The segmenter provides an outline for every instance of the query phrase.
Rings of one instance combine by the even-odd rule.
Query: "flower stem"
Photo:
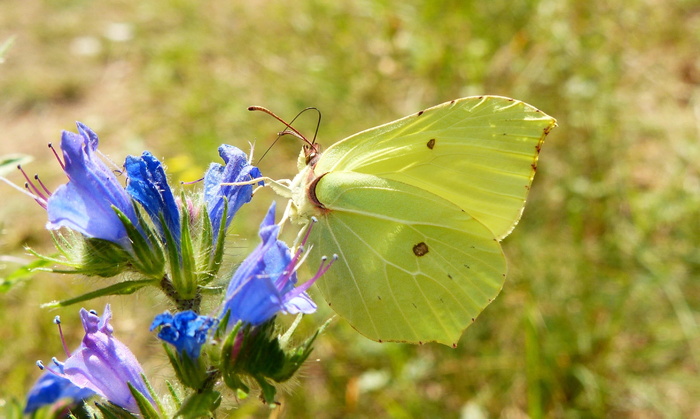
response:
[[[190,299],[182,298],[174,286],[166,273],[160,281],[160,286],[165,295],[171,299],[176,304],[177,312],[191,310],[198,314],[200,313],[200,306],[202,297],[198,290],[194,298]]]

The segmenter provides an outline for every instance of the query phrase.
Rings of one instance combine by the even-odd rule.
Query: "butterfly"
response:
[[[289,218],[306,225],[313,218],[318,221],[311,230],[309,241],[321,255],[338,254],[338,260],[316,284],[331,308],[362,334],[373,340],[415,343],[437,342],[455,347],[462,333],[499,293],[506,278],[506,260],[499,242],[510,233],[519,220],[536,171],[538,157],[545,137],[556,125],[556,119],[521,101],[499,96],[480,96],[457,99],[356,134],[334,144],[321,154],[316,143],[307,142],[299,159],[299,172],[289,185]]]

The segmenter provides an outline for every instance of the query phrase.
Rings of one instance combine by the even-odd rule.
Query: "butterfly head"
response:
[[[302,153],[304,160],[304,166],[315,166],[321,154],[320,147],[317,143],[312,143],[308,142],[303,145],[302,149]]]

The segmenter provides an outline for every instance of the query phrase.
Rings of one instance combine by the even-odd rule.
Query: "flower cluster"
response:
[[[139,280],[125,280],[54,305],[67,305],[102,296],[132,293],[148,285],[160,289],[176,309],[155,315],[149,330],[156,331],[178,378],[187,390],[175,408],[164,405],[153,391],[133,352],[113,336],[109,303],[100,318],[95,311],[79,310],[85,334],[79,348],[69,353],[63,363],[54,357],[50,365],[38,364],[45,371],[28,394],[25,414],[48,408],[86,406],[91,397],[105,398],[109,403],[94,403],[91,416],[120,417],[125,415],[198,417],[211,415],[222,399],[217,387],[223,385],[238,391],[249,391],[249,383],[258,383],[266,403],[275,402],[275,384],[290,379],[309,354],[317,333],[295,348],[288,341],[297,323],[281,339],[275,321],[277,313],[310,314],[317,308],[306,291],[331,265],[324,260],[316,275],[299,286],[297,274],[305,241],[294,250],[278,237],[280,226],[275,223],[275,202],[271,205],[260,226],[261,242],[231,275],[220,274],[227,231],[235,214],[252,198],[256,187],[264,185],[260,170],[252,165],[244,152],[227,144],[218,149],[224,164],[212,163],[203,177],[202,191],[174,191],[168,181],[164,165],[149,152],[126,158],[123,168],[109,168],[98,151],[98,136],[86,126],[78,122],[78,133],[62,132],[61,154],[54,152],[69,181],[51,193],[36,176],[32,182],[22,169],[30,195],[48,212],[47,229],[51,229],[60,257],[52,257],[34,254],[45,262],[68,267],[50,269],[54,272],[110,277],[126,272],[138,273]],[[208,315],[200,313],[202,299],[210,294],[222,299],[218,309]]]

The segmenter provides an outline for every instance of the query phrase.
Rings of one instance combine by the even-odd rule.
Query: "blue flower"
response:
[[[249,164],[246,154],[236,147],[229,145],[220,145],[219,153],[226,165],[212,163],[206,173],[204,179],[204,196],[214,235],[215,243],[218,234],[226,200],[228,205],[225,223],[227,229],[233,217],[240,207],[252,199],[253,185],[223,185],[223,183],[232,183],[248,181],[262,177],[258,168]],[[258,184],[263,185],[262,180]]]
[[[194,360],[198,358],[200,354],[202,346],[206,341],[209,329],[216,326],[218,320],[208,316],[199,316],[194,311],[188,310],[189,311],[179,312],[172,316],[169,312],[162,313],[156,316],[150,328],[152,332],[156,327],[161,326],[158,335],[159,338],[171,344],[176,348],[178,353],[186,352],[190,359]]]
[[[65,164],[64,170],[69,179],[68,183],[59,187],[49,198],[47,202],[48,220],[47,229],[56,229],[66,227],[79,232],[88,237],[102,239],[116,243],[127,249],[131,248],[126,229],[114,211],[112,205],[123,212],[134,225],[139,225],[131,199],[112,171],[102,162],[96,154],[98,143],[98,136],[79,121],[77,125],[79,134],[63,131],[61,145]]]
[[[274,223],[275,211],[274,201],[260,227],[259,233],[263,242],[244,260],[231,279],[225,297],[222,317],[229,311],[231,312],[227,326],[229,328],[239,320],[255,325],[261,324],[273,317],[277,312],[298,313],[311,313],[316,310],[316,306],[305,291],[315,279],[308,281],[301,286],[294,288],[297,281],[295,265],[298,261],[298,254],[293,259],[289,247],[277,238],[280,227]]]
[[[161,162],[147,151],[142,153],[142,157],[127,156],[125,166],[129,179],[126,191],[145,208],[160,234],[161,240],[165,243],[165,232],[161,224],[160,215],[164,217],[165,225],[179,246],[181,232],[179,211],[172,190],[169,185]]]
[[[121,342],[112,336],[113,329],[109,322],[111,318],[111,309],[107,303],[103,316],[99,317],[93,312],[81,308],[80,315],[86,333],[81,344],[77,350],[72,353],[64,363],[55,362],[60,371],[51,371],[55,374],[67,379],[74,385],[83,389],[88,389],[105,398],[114,404],[132,412],[139,412],[139,408],[126,383],[129,383],[153,402],[142,378],[143,370],[132,352]]]
[[[30,391],[28,395],[24,413],[29,414],[42,407],[47,405],[51,405],[63,399],[69,399],[76,402],[90,397],[96,393],[88,388],[81,388],[73,384],[67,379],[47,371],[39,378]]]

